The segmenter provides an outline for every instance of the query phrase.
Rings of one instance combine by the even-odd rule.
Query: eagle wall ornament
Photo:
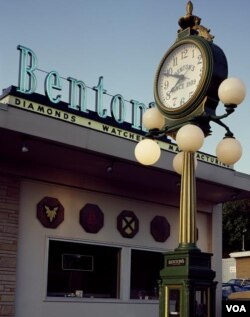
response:
[[[37,217],[38,219],[44,227],[51,228],[56,228],[63,222],[64,218],[64,208],[60,202],[57,198],[49,197],[44,197],[37,205]]]
[[[52,208],[46,205],[44,205],[45,211],[46,209],[46,214],[50,221],[50,222],[54,221],[52,220],[55,219],[59,207],[58,206],[53,208],[52,206]]]

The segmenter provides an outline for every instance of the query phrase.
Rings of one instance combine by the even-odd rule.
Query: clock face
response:
[[[204,58],[201,50],[197,45],[192,42],[188,42],[178,46],[168,54],[163,61],[157,74],[156,91],[157,99],[159,100],[161,108],[163,108],[169,111],[174,111],[183,108],[188,105],[190,101],[194,99],[198,91],[204,76]]]

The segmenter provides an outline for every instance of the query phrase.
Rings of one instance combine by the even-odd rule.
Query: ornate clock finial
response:
[[[180,18],[178,22],[180,27],[178,31],[178,33],[188,28],[190,28],[191,32],[191,34],[195,34],[204,38],[208,40],[208,41],[212,41],[214,37],[214,36],[210,34],[210,29],[208,29],[200,24],[201,20],[201,18],[197,16],[193,15],[193,5],[191,1],[188,1],[186,7],[186,15]]]
[[[193,5],[191,1],[188,1],[187,6],[186,4],[186,8],[187,16],[188,16],[192,15],[193,9]]]

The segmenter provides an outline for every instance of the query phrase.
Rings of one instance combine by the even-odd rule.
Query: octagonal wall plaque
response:
[[[44,227],[51,228],[56,228],[63,222],[64,218],[64,208],[57,198],[49,197],[44,197],[37,205],[37,217],[38,219]]]
[[[80,211],[80,223],[84,230],[89,233],[97,233],[101,230],[104,225],[104,215],[101,209],[100,209],[98,205],[92,204],[86,204]]]
[[[138,233],[139,229],[139,221],[137,217],[134,213],[133,211],[125,210],[118,215],[117,220],[117,228],[121,235],[126,238],[132,238]]]
[[[169,238],[170,234],[170,225],[168,221],[165,217],[161,216],[155,216],[152,220],[150,224],[150,230],[151,234],[155,240],[155,241],[160,242],[164,242]]]

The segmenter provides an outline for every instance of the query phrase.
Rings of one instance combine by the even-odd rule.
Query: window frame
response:
[[[130,277],[129,275],[130,280],[130,284],[129,291],[130,289],[129,299],[135,301],[141,301],[139,300],[146,301],[144,300],[152,302],[153,301],[159,301],[159,286],[157,282],[157,280],[155,286],[157,289],[157,293],[152,296],[152,294],[148,295],[146,291],[144,294],[143,289],[140,297],[138,293],[138,297],[134,298],[131,295],[133,291],[132,289],[132,285],[131,281],[132,277],[132,253],[137,251],[142,252],[155,253],[159,255],[159,256],[162,255],[162,266],[159,270],[158,272],[159,272],[158,280],[160,280],[160,270],[163,269],[164,265],[164,255],[162,250],[156,249],[151,249],[139,248],[131,247],[130,260]]]
[[[142,246],[137,246],[129,244],[121,243],[115,243],[104,241],[73,238],[53,236],[49,235],[48,237],[46,234],[46,244],[44,258],[44,269],[43,273],[44,277],[43,290],[43,300],[49,302],[86,302],[121,303],[126,303],[131,304],[135,303],[140,304],[152,304],[159,305],[159,299],[151,299],[147,300],[143,299],[134,299],[130,297],[131,289],[131,284],[130,280],[131,272],[131,258],[132,250],[147,251],[153,252],[162,253],[166,252],[166,249],[160,248],[150,248]],[[47,296],[48,281],[49,247],[49,243],[51,240],[56,241],[60,241],[64,242],[84,244],[116,248],[120,249],[120,253],[119,260],[117,263],[117,290],[118,294],[117,298],[105,298],[97,297],[99,298],[81,297],[59,297]],[[126,280],[127,284],[123,282]]]
[[[101,300],[120,301],[121,285],[121,281],[120,283],[121,277],[121,263],[122,251],[122,247],[118,245],[91,241],[86,240],[82,240],[70,239],[54,237],[47,237],[46,250],[45,264],[46,268],[44,271],[44,281],[45,279],[44,288],[44,297],[46,301],[54,301],[55,299],[60,301],[75,300],[97,300],[97,301]],[[117,250],[117,265],[116,288],[116,297],[100,297],[96,296],[90,297],[85,297],[77,296],[66,296],[66,292],[64,296],[52,296],[48,295],[48,290],[49,278],[48,273],[49,275],[49,251],[50,241],[56,241],[66,243],[71,243],[75,244],[92,246],[103,247],[109,247]],[[62,252],[62,254],[64,253],[66,252]]]

